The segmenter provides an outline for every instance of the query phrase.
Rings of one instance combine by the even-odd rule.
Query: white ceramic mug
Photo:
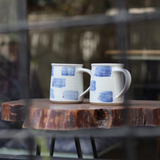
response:
[[[83,72],[85,72],[89,74],[91,74],[91,72],[89,69],[85,69],[81,67],[84,65],[80,64],[67,64],[53,63],[51,64],[52,68],[51,74],[50,89],[50,101],[54,102],[63,103],[79,103],[83,101],[83,98],[85,94],[89,91],[90,87],[88,87],[83,93]]]
[[[128,70],[124,69],[123,68],[123,64],[115,63],[95,63],[91,64],[92,67],[91,72],[90,91],[90,103],[94,104],[115,105],[123,104],[124,100],[124,95],[130,86],[131,82],[131,75]]]

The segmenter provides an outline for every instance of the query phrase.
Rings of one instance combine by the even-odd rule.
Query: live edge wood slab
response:
[[[29,126],[36,129],[51,130],[71,130],[75,129],[94,128],[107,128],[116,127],[124,125],[123,115],[124,107],[122,106],[102,106],[94,105],[90,104],[87,99],[82,104],[56,104],[51,102],[47,99],[31,99],[30,104],[28,115],[26,115],[27,111],[26,109],[24,100],[13,101],[4,103],[2,103],[1,110],[1,119],[7,121],[24,121],[23,128],[28,128]],[[155,126],[160,125],[160,102],[156,101],[140,101],[132,100],[128,101],[129,105],[128,112],[128,116],[129,120],[126,125],[135,126]]]

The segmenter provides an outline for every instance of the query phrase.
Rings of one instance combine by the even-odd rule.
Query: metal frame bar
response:
[[[160,9],[157,9],[156,11],[152,13],[132,14],[128,13],[127,10],[121,10],[117,15],[109,16],[102,14],[87,16],[79,16],[67,17],[59,19],[50,20],[44,21],[34,21],[28,22],[28,25],[27,25],[25,20],[21,20],[16,23],[11,25],[1,24],[0,29],[0,33],[6,33],[24,31],[31,30],[44,29],[63,28],[74,27],[78,27],[96,25],[114,24],[118,24],[122,22],[128,23],[130,22],[148,20],[155,20],[160,18]]]
[[[160,130],[160,126],[156,126],[152,127],[153,126],[137,127],[129,127],[125,126],[127,127],[119,127],[107,129],[100,129],[102,128],[94,129],[89,129],[73,130],[69,131],[51,130],[53,131],[48,130],[44,131],[46,130],[25,129],[21,130],[11,129],[1,129],[0,135],[0,139],[7,139],[11,138],[16,139],[25,139],[30,136],[34,138],[35,138],[38,136],[46,137],[51,138],[54,136],[59,137],[74,137],[72,136],[85,137],[91,136],[96,137],[117,137],[122,138],[131,137],[131,136],[139,138],[146,137],[159,137]]]
[[[30,157],[26,155],[21,156],[9,155],[10,156],[6,155],[0,155],[0,160],[30,160]],[[46,156],[40,157],[42,156],[32,156],[34,160],[43,160],[45,159],[49,160],[47,159],[52,160],[72,160],[70,159],[75,160],[76,160],[78,159],[76,158],[68,158],[64,157],[66,158],[54,157],[49,157],[49,158]],[[78,160],[88,160],[89,159],[79,158]],[[98,160],[103,160],[101,159],[95,159]]]

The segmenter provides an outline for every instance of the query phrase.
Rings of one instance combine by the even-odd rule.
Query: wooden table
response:
[[[9,121],[24,121],[23,128],[28,128],[29,126],[28,122],[30,123],[31,127],[36,129],[51,130],[70,130],[74,129],[95,128],[108,128],[121,126],[124,124],[123,115],[124,106],[105,106],[91,105],[86,98],[82,104],[56,104],[51,102],[47,99],[32,99],[30,102],[29,113],[26,117],[26,109],[24,100],[13,101],[9,102],[2,103],[1,110],[1,116],[2,120]],[[160,101],[142,101],[132,100],[128,101],[129,107],[128,111],[128,115],[129,121],[126,123],[130,126],[156,126],[160,125]],[[29,121],[26,120],[29,119]]]
[[[86,98],[83,103],[79,104],[58,104],[50,102],[48,99],[30,99],[30,105],[28,115],[26,113],[25,101],[21,100],[8,102],[3,103],[1,107],[1,116],[2,120],[9,121],[24,121],[22,128],[26,128],[31,127],[36,129],[47,130],[72,130],[92,128],[105,128],[118,127],[124,125],[124,118],[123,114],[124,108],[123,106],[105,106],[91,105]],[[160,125],[160,101],[143,101],[131,100],[127,102],[129,105],[128,112],[128,120],[127,125],[132,126],[156,126]],[[77,149],[78,157],[82,157],[81,149],[80,148],[79,139],[75,136],[75,141]],[[94,157],[97,158],[95,143],[93,137],[91,137],[91,141],[94,152]],[[49,155],[53,155],[54,146],[51,151]],[[55,136],[52,140],[53,147],[55,140]],[[37,148],[37,155],[40,154]]]

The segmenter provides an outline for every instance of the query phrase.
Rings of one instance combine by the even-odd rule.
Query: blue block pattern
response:
[[[61,73],[62,76],[74,76],[75,74],[75,67],[63,67]]]
[[[54,78],[52,82],[52,87],[61,88],[66,86],[66,79],[64,78]]]
[[[54,91],[51,87],[50,90],[50,96],[51,98],[55,98],[54,93]]]
[[[95,80],[91,80],[90,89],[91,91],[95,91],[96,89],[96,81]]]
[[[104,102],[113,102],[113,95],[112,91],[102,91],[104,92],[100,92],[98,98],[99,101]]]
[[[54,67],[52,67],[51,74],[52,77],[54,74]]]
[[[96,66],[94,75],[98,77],[110,77],[111,75],[112,68],[109,66],[100,66],[102,67],[97,67]]]
[[[73,100],[78,100],[78,91],[68,90],[67,90],[63,92],[63,97],[64,99]]]

